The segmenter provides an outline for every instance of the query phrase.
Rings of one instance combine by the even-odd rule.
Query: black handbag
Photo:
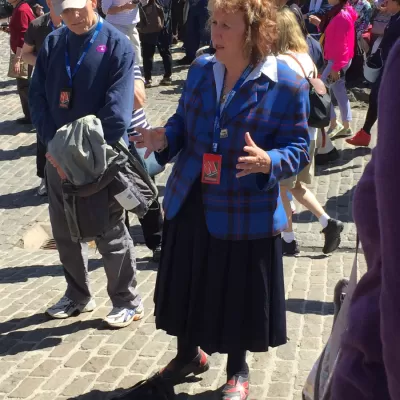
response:
[[[317,128],[321,129],[329,126],[330,122],[330,116],[331,98],[324,83],[321,79],[317,77],[317,71],[315,67],[314,73],[312,78],[308,77],[303,67],[296,57],[289,53],[285,53],[285,55],[290,56],[294,60],[295,60],[302,70],[305,77],[309,83],[310,88],[309,92],[310,110],[308,122],[309,127]]]
[[[112,398],[111,400],[171,400],[175,399],[175,394],[174,389],[171,383],[156,376],[147,380],[141,381],[134,386],[126,392],[118,396]]]

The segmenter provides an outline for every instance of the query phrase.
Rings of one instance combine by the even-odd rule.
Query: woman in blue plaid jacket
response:
[[[135,138],[139,147],[147,147],[147,154],[156,151],[159,162],[166,163],[176,156],[176,161],[167,185],[164,199],[165,221],[162,252],[155,293],[155,314],[157,327],[178,338],[178,354],[159,374],[164,378],[177,381],[190,374],[200,374],[209,368],[206,353],[228,353],[227,382],[222,391],[222,399],[247,399],[249,388],[249,371],[246,361],[246,351],[261,352],[286,343],[286,322],[281,239],[280,234],[286,227],[287,221],[279,193],[279,180],[298,174],[309,162],[308,148],[309,144],[308,125],[309,95],[307,82],[270,54],[270,48],[276,38],[276,14],[272,0],[210,0],[212,42],[216,50],[215,56],[203,55],[191,65],[177,111],[163,128],[137,130],[142,134]]]

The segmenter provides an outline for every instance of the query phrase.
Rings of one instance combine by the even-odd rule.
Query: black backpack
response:
[[[305,77],[309,83],[310,89],[309,88],[310,111],[308,122],[309,127],[317,128],[321,129],[329,126],[330,122],[330,116],[331,98],[324,83],[321,79],[317,77],[317,72],[315,68],[314,73],[314,77],[311,78],[307,76],[303,67],[296,57],[289,53],[285,53],[285,55],[289,56],[295,60],[301,68]]]
[[[156,33],[162,31],[165,25],[165,20],[166,20],[163,7],[155,0],[150,0],[146,6],[142,6],[139,1],[139,8],[140,20],[137,25],[137,29],[139,33],[144,34]]]
[[[112,398],[111,400],[171,400],[175,399],[175,394],[174,389],[170,382],[166,381],[162,379],[156,375],[156,377],[141,381],[128,391],[118,396]]]

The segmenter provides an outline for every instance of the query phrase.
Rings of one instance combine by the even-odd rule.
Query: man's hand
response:
[[[271,164],[271,160],[267,152],[257,146],[251,137],[248,131],[245,136],[246,145],[243,150],[250,155],[249,156],[239,157],[238,162],[236,169],[243,170],[235,175],[239,178],[248,175],[252,173],[263,173],[267,174],[270,172]]]
[[[67,178],[66,174],[64,172],[59,165],[50,154],[51,153],[46,153],[46,157],[48,161],[52,164],[54,168],[56,168],[57,171],[59,175],[62,180],[66,180]]]
[[[318,27],[320,25],[321,21],[321,19],[314,15],[310,15],[309,18],[310,23],[312,23],[314,25]]]
[[[137,148],[145,148],[147,149],[144,156],[145,160],[149,157],[152,152],[159,152],[163,150],[168,146],[167,139],[165,133],[165,128],[160,127],[158,128],[150,129],[138,128],[134,129],[140,134],[135,136],[132,136],[128,139],[132,142],[134,142]]]
[[[21,59],[17,57],[15,57],[14,60],[13,65],[13,69],[15,74],[19,75],[21,71]]]

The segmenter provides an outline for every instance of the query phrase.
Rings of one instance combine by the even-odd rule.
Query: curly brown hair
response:
[[[245,44],[246,55],[250,56],[251,61],[254,65],[271,54],[273,44],[277,39],[277,28],[276,17],[277,8],[274,0],[209,0],[208,7],[211,14],[215,9],[222,10],[227,13],[243,12],[247,29]]]

